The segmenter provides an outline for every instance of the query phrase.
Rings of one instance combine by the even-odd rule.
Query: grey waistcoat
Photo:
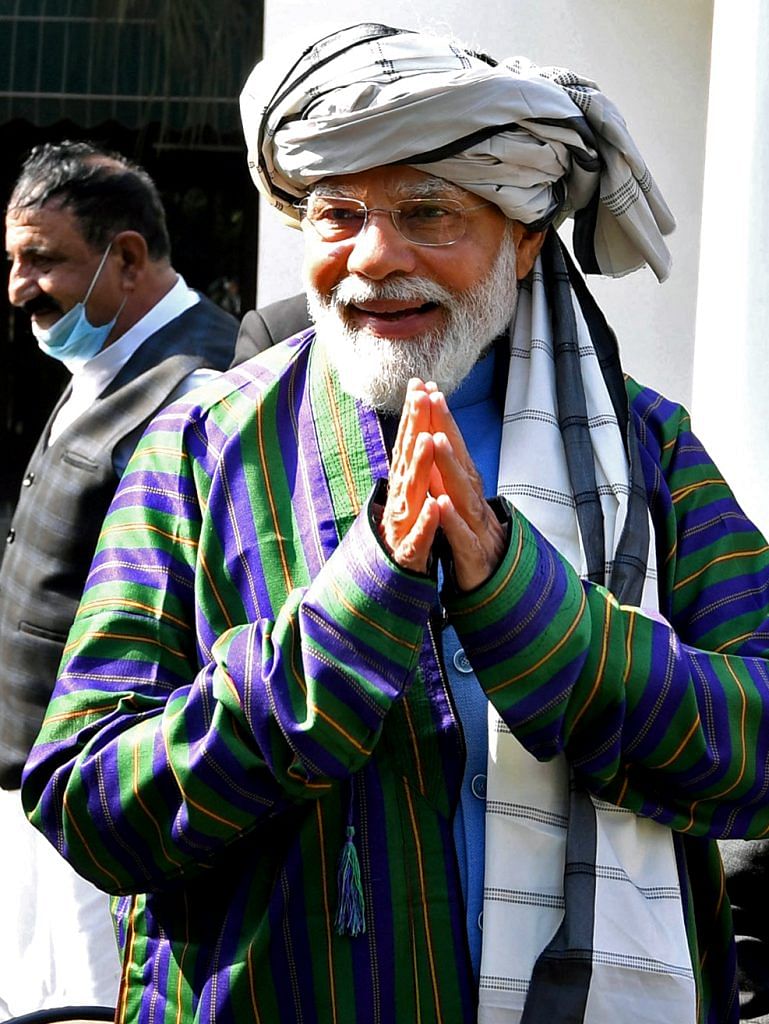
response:
[[[166,402],[176,386],[197,368],[226,369],[232,360],[238,322],[207,300],[203,299],[146,340],[99,399],[48,447],[47,440],[53,417],[68,395],[66,391],[48,423],[29,462],[12,522],[0,571],[0,788],[14,789],[20,786],[22,768],[40,725],[53,687],[66,636],[74,618],[104,517],[118,482],[111,459],[116,445],[127,436],[138,433]]]

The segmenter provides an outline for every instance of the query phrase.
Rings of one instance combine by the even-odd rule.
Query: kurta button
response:
[[[481,800],[486,800],[487,779],[485,774],[476,774],[471,781],[471,791],[475,797]]]
[[[460,673],[467,674],[472,673],[473,669],[468,658],[463,649],[458,649],[453,656],[453,662],[455,667]]]
[[[10,528],[7,535],[6,540],[6,544],[13,544],[15,537],[15,528]]]
[[[22,486],[26,487],[30,487],[34,482],[35,476],[34,472],[29,472],[24,478],[22,482]]]

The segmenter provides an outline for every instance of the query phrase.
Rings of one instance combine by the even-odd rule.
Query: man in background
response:
[[[163,206],[153,181],[141,167],[84,141],[36,147],[23,165],[6,210],[6,246],[11,265],[8,286],[11,303],[29,313],[34,336],[43,351],[66,366],[73,376],[43,431],[26,470],[0,568],[0,820],[4,868],[0,882],[0,1019],[46,1007],[68,1004],[115,1004],[120,969],[106,898],[54,856],[24,819],[18,792],[23,764],[38,730],[92,558],[101,523],[132,450],[150,418],[166,404],[231,363],[238,321],[189,287],[173,268]]]
[[[303,292],[271,303],[263,307],[246,312],[241,323],[236,344],[233,365],[237,365],[277,343],[290,337],[311,325],[306,296]]]

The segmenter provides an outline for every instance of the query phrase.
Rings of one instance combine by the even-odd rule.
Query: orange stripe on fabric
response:
[[[338,583],[334,580],[332,584],[334,593],[337,600],[353,617],[363,622],[378,632],[387,639],[409,651],[415,650],[415,645],[387,629],[369,616],[365,615],[353,606],[347,598]]]
[[[289,409],[291,422],[295,439],[299,434],[299,428],[296,407],[296,381],[298,366],[294,362],[289,379]],[[313,493],[312,483],[308,467],[306,453],[304,445],[296,444],[296,453],[305,492],[309,495]],[[309,518],[309,528],[311,532],[316,558],[319,564],[323,563],[325,559],[323,552],[319,526],[316,516],[312,515]],[[306,536],[304,543],[308,543]]]
[[[417,739],[410,708],[408,695],[407,694],[401,703],[403,709],[412,746],[414,760],[415,762],[420,792],[424,797],[426,794],[426,789]]]
[[[283,657],[288,652],[290,656],[290,667],[291,677],[304,697],[308,694],[304,676],[304,667],[302,659],[301,642],[298,623],[293,616],[286,624],[286,636],[282,645],[277,645]],[[250,665],[256,664],[253,658],[254,645],[249,646]],[[273,651],[276,647],[272,639],[272,635],[268,633],[267,638],[270,642]],[[264,666],[264,658],[260,658],[259,664]]]
[[[333,391],[331,383],[331,375],[327,362],[324,368],[324,381],[329,399],[328,404],[331,414],[331,421],[336,439],[346,487],[348,495],[348,499],[354,516],[358,515],[361,506],[359,501],[345,441],[345,437],[339,417],[339,409],[337,404],[333,399]]]
[[[748,703],[745,691],[737,675],[732,668],[729,658],[725,655],[724,662],[735,683],[742,700],[742,712],[740,718],[740,737],[742,752],[741,766],[737,777],[732,784],[722,791],[711,794],[706,798],[708,802],[721,799],[733,791],[741,782],[745,773],[747,761],[746,729],[747,709]],[[689,831],[694,825],[695,808],[705,801],[699,800],[692,804],[690,810],[690,819],[688,825],[681,831]]]
[[[234,699],[238,706],[242,708],[242,702],[239,693],[231,676],[224,668],[220,666],[220,671],[226,687]]]
[[[330,781],[317,781],[308,779],[306,775],[293,766],[288,766],[286,773],[288,778],[298,782],[307,789],[321,793],[331,791],[332,785]]]
[[[63,810],[68,818],[71,826],[77,835],[85,851],[94,865],[104,874],[114,881],[116,891],[120,891],[122,887],[118,878],[115,874],[104,866],[94,855],[75,819],[69,812],[69,801],[66,789],[63,798]]]
[[[184,1024],[182,1012],[182,987],[184,975],[184,961],[189,948],[189,942],[186,941],[183,946],[178,968],[176,991],[177,1006],[176,1013],[176,1024]],[[183,897],[185,916],[185,924],[186,926],[185,935],[189,937],[189,901],[186,892]]]
[[[247,965],[252,1013],[253,1011],[255,1024],[261,1024],[261,1018],[258,1007],[256,984],[254,969],[254,957],[253,948],[249,945],[247,960]]]
[[[50,714],[46,714],[46,723],[76,721],[79,719],[86,719],[94,715],[101,715],[103,711],[108,713],[115,710],[115,702],[111,700],[108,704],[94,706],[84,709]]]
[[[166,730],[162,730],[162,736],[166,759],[166,762],[174,778],[182,800],[194,809],[198,811],[204,816],[228,828],[237,829],[241,827],[239,823],[228,819],[221,815],[218,815],[208,808],[194,800],[187,794],[171,759],[168,744],[168,740]],[[176,717],[175,713],[172,717]]]
[[[765,545],[753,551],[747,550],[743,550],[719,556],[711,560],[707,564],[674,585],[673,590],[675,591],[681,588],[707,571],[713,566],[717,564],[739,558],[747,557],[751,558],[769,551],[769,545]]]
[[[632,651],[633,639],[635,631],[636,617],[635,609],[630,608],[626,610],[623,605],[623,609],[630,612],[626,635],[625,648],[625,670],[623,674],[623,685],[626,685],[631,673],[632,667]]]
[[[171,623],[188,631],[192,628],[190,623],[180,618],[162,610],[138,601],[121,598],[102,598],[91,601],[86,600],[81,603],[79,611],[81,614],[93,609],[100,611],[109,608],[129,608],[150,614],[154,618]]]
[[[175,447],[155,444],[147,444],[140,449],[140,456],[149,455],[170,455],[182,461],[188,461],[188,456],[186,452]]]
[[[310,711],[316,713],[319,717],[333,728],[351,744],[358,751],[367,757],[371,755],[373,748],[365,746],[328,714],[315,704],[308,705]]]
[[[677,538],[673,540],[671,547],[669,551],[663,560],[663,565],[665,566],[669,565],[671,561],[675,558],[678,548]]]
[[[602,632],[601,651],[594,682],[585,702],[575,716],[572,728],[576,727],[579,722],[591,704],[601,685],[603,674],[608,657],[608,653],[610,626],[610,622],[614,606],[610,601],[605,604],[606,612],[603,631]]]
[[[102,533],[102,538],[109,537],[123,533],[139,530],[144,533],[153,533],[172,541],[176,544],[196,548],[198,544],[197,539],[187,538],[161,529],[153,524],[142,522],[130,522],[132,523],[110,524],[105,527]]]
[[[225,621],[228,628],[232,628],[233,621],[225,604],[219,593],[213,576],[209,569],[208,565],[202,551],[198,560],[213,596]]]
[[[724,487],[724,480],[720,477],[715,478],[709,478],[686,485],[670,493],[673,504],[706,487],[714,485]]]
[[[570,640],[580,621],[585,608],[587,599],[584,591],[582,591],[580,605],[574,618],[568,629],[564,633],[556,645],[549,650],[542,658],[523,672],[504,681],[493,687],[486,690],[488,695],[495,693],[525,678],[538,670],[545,664]]]
[[[331,931],[331,914],[328,893],[325,848],[325,833],[321,802],[316,800],[315,804],[318,829],[318,840],[320,853],[322,897],[327,948],[328,981],[331,1000],[332,1021],[336,1024],[337,1020],[336,993],[335,988],[333,956],[333,939]]]
[[[257,446],[262,474],[262,480],[273,524],[273,533],[276,539],[284,580],[285,589],[287,594],[293,590],[293,582],[290,571],[281,532],[279,528],[279,519],[274,495],[271,482],[271,476],[268,470],[264,441],[263,418],[263,406],[260,402],[256,408],[256,414],[255,427],[257,435]]]
[[[132,634],[124,634],[101,630],[93,631],[88,630],[87,635],[88,639],[102,639],[125,640],[135,643],[141,646],[149,646],[156,647],[186,661],[186,655],[180,651],[149,637],[138,637]],[[74,648],[80,645],[83,638],[81,637],[72,641],[65,646],[64,653],[68,653]],[[67,675],[66,671],[63,675]]]
[[[134,798],[139,806],[144,812],[147,818],[153,825],[157,834],[160,847],[164,855],[169,862],[177,866],[181,866],[183,862],[182,859],[173,856],[167,848],[163,831],[158,822],[145,803],[141,796],[139,784],[139,748],[136,744],[133,749],[133,754],[132,761],[133,765],[132,784],[132,791]]]
[[[744,641],[754,636],[755,632],[751,631],[739,635],[732,638],[722,644],[717,646],[713,649],[713,653],[723,654],[730,648],[740,645]]]
[[[426,899],[424,897],[420,900],[424,925],[431,979],[438,1024],[443,1020],[440,1008],[440,995],[438,987],[430,925]],[[412,799],[408,784],[404,781],[404,790],[406,795],[414,844],[417,855],[417,864],[422,895],[427,893],[422,853]]]
[[[131,909],[128,919],[128,934],[121,972],[121,978],[116,1020],[120,1024],[125,1024],[127,1010],[128,988],[128,976],[134,953],[136,938],[136,926],[135,922],[137,898],[134,894],[131,898]]]
[[[666,761],[653,767],[657,770],[663,769],[669,767],[679,756],[689,741],[699,728],[701,724],[701,717],[698,711],[692,724],[676,749]]]

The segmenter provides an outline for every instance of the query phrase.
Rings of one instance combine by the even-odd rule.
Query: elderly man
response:
[[[115,1002],[120,968],[106,899],[67,867],[26,823],[18,793],[23,764],[42,721],[69,628],[72,624],[105,514],[121,474],[145,425],[167,401],[230,365],[238,323],[188,286],[172,267],[164,211],[154,183],[141,167],[83,141],[36,147],[25,162],[6,211],[6,246],[10,261],[9,300],[30,314],[32,331],[43,351],[65,364],[73,377],[45,428],[26,471],[0,569],[0,797],[4,857],[2,905],[4,926],[0,931],[0,1019],[53,1005]]]
[[[84,875],[113,893],[124,958],[122,1021],[409,1022],[724,1022],[737,1017],[733,947],[714,836],[757,836],[769,827],[766,684],[769,554],[689,428],[683,409],[621,375],[612,334],[554,232],[558,218],[575,214],[575,249],[584,269],[619,275],[647,263],[663,278],[672,220],[616,109],[593,84],[569,72],[480,57],[451,42],[377,25],[359,25],[324,38],[287,67],[257,66],[243,93],[242,110],[254,176],[265,196],[305,233],[305,281],[314,324],[159,416],[137,450],[108,516],[42,733],[27,765],[23,795],[31,819]]]

